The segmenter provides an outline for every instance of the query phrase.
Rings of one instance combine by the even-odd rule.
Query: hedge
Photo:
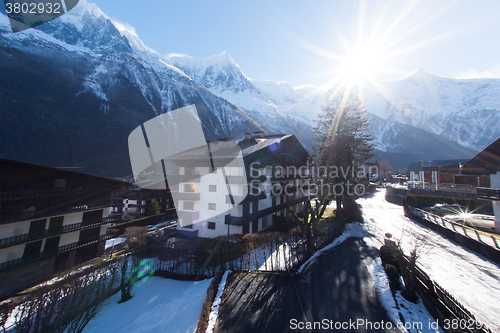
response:
[[[404,207],[410,206],[418,208],[430,207],[436,204],[456,204],[461,205],[467,207],[469,211],[473,211],[478,209],[477,201],[472,198],[458,198],[439,196],[418,195],[412,194],[405,194],[402,201]]]

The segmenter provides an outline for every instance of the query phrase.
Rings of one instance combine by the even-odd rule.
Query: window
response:
[[[185,172],[186,175],[197,175],[197,173],[195,167],[186,167]]]
[[[216,228],[216,223],[214,222],[208,222],[207,227],[209,228],[207,229],[215,230]]]
[[[66,179],[56,179],[54,182],[54,188],[58,189],[62,189],[66,188]]]
[[[190,201],[183,201],[183,209],[188,210],[194,210],[194,202]]]
[[[266,228],[267,226],[267,222],[268,216],[266,216],[262,218],[262,229]]]
[[[191,192],[191,193],[195,191],[195,185],[193,184],[184,184],[184,192]]]
[[[217,190],[217,185],[209,185],[209,192],[216,192]]]
[[[210,210],[216,210],[216,203],[209,203],[208,208]]]

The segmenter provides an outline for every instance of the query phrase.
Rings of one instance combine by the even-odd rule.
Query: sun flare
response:
[[[383,57],[382,51],[372,47],[364,46],[348,52],[344,58],[340,62],[339,71],[340,76],[344,80],[351,84],[360,84],[367,80],[373,80],[376,74],[384,70]]]

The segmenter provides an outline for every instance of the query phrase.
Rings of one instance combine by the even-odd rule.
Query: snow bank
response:
[[[211,310],[209,317],[208,326],[206,330],[207,333],[212,333],[214,329],[218,315],[221,302],[221,297],[224,290],[227,278],[231,271],[227,270],[223,276],[219,285],[217,294],[212,305]]]
[[[334,247],[342,243],[349,238],[353,237],[358,238],[364,238],[367,234],[362,224],[358,222],[353,222],[355,223],[350,223],[346,225],[342,234],[331,243],[314,253],[314,255],[310,258],[299,268],[298,273],[301,273],[308,268],[311,264],[315,262],[320,255],[324,252],[329,250]]]
[[[85,329],[84,333],[119,332],[195,332],[198,319],[211,279],[196,282],[171,280],[159,277],[146,277],[135,284],[133,291],[133,298],[124,303],[118,304],[120,293],[116,294],[109,299],[106,305],[96,317],[92,319]]]
[[[396,292],[396,301],[393,296],[390,289],[389,282],[381,262],[380,258],[376,258],[368,268],[376,287],[377,293],[382,304],[387,311],[389,318],[404,332],[426,332],[433,333],[437,332],[444,333],[435,323],[435,320],[426,309],[420,298],[417,304],[408,301],[401,296],[400,291]],[[404,317],[405,324],[402,323],[399,316],[399,312]],[[399,304],[399,310],[397,305],[397,304]]]
[[[105,246],[105,250],[109,248],[110,248],[115,245],[115,246],[126,241],[127,239],[123,237],[119,237],[121,238],[114,238],[107,240]]]
[[[359,199],[358,201],[362,206],[365,225],[375,237],[365,237],[366,242],[373,240],[375,246],[379,248],[383,243],[375,244],[376,240],[383,242],[385,233],[389,232],[397,239],[403,239],[402,243],[404,250],[408,251],[407,245],[411,244],[414,239],[426,237],[426,245],[422,250],[422,254],[417,263],[429,276],[433,280],[446,290],[475,315],[478,321],[485,324],[488,328],[495,332],[500,332],[500,324],[497,318],[500,310],[500,265],[493,262],[474,252],[419,224],[404,216],[403,207],[389,203],[385,199],[385,191],[378,191],[373,198]]]

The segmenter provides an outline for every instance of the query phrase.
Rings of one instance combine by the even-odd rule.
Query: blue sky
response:
[[[375,49],[383,59],[372,75],[378,79],[397,79],[419,68],[438,75],[450,77],[500,77],[500,1],[350,1],[346,0],[276,1],[267,0],[177,1],[151,0],[142,2],[127,0],[87,0],[95,3],[110,18],[134,27],[138,35],[146,44],[162,54],[179,53],[201,58],[227,51],[246,75],[252,78],[288,81],[294,86],[308,84],[321,85],[335,79],[344,59],[350,56],[348,49],[366,44],[368,40],[372,41],[366,53],[370,53]]]

